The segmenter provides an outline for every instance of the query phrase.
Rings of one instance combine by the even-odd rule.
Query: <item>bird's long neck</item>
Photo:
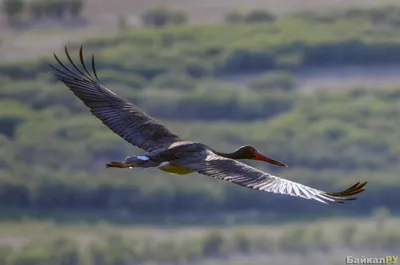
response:
[[[214,151],[214,153],[218,155],[226,158],[235,159],[241,159],[240,153],[237,151],[235,151],[231,153],[226,153],[218,152]]]

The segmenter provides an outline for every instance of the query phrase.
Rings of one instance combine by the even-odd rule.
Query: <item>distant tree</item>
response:
[[[45,1],[45,11],[47,16],[52,17],[59,18],[63,18],[67,11],[67,9],[70,4],[71,3],[67,0],[49,0]]]
[[[69,14],[73,17],[78,17],[82,11],[84,0],[33,0],[28,2],[29,8],[29,12],[33,18],[37,20],[42,18],[44,16],[52,17],[57,18],[62,18],[68,14]]]
[[[211,232],[208,234],[204,236],[203,241],[203,251],[202,251],[204,256],[218,256],[224,254],[224,249],[225,239],[221,233],[214,231],[216,232]]]
[[[272,22],[276,19],[274,15],[270,12],[263,10],[254,10],[252,11],[251,11],[246,14],[240,13],[242,12],[235,11],[228,13],[225,17],[225,21],[228,23],[244,23],[242,22],[251,23],[259,23]]]
[[[84,0],[73,0],[69,1],[69,11],[72,17],[78,17],[80,16],[84,6]]]
[[[142,19],[144,25],[149,26],[160,27],[165,26],[168,24],[170,16],[170,12],[167,8],[163,7],[157,7],[148,11],[143,14]]]
[[[242,253],[247,254],[251,251],[251,241],[249,236],[243,231],[236,231],[234,235],[233,240],[237,250]]]
[[[178,11],[171,11],[166,8],[161,6],[162,7],[157,7],[149,10],[142,15],[142,21],[144,25],[148,26],[157,27],[161,27],[166,26],[170,24],[182,24],[187,22],[187,16],[184,12]]]
[[[6,14],[7,15],[8,21],[10,24],[14,22],[17,17],[21,14],[24,8],[24,4],[25,4],[23,0],[4,0],[2,8],[3,10]]]
[[[79,249],[76,241],[75,240],[64,237],[59,237],[54,240],[51,244],[48,249],[51,254],[51,260],[57,264],[61,264],[76,265],[81,264],[80,260]]]
[[[170,12],[170,22],[173,24],[183,24],[187,22],[188,20],[186,13],[185,13],[181,11]]]
[[[40,0],[35,0],[37,1],[30,1],[28,4],[28,11],[32,17],[33,19],[38,20],[42,18],[44,16],[45,12],[45,4],[44,2]]]
[[[237,11],[235,11],[228,13],[225,17],[225,21],[228,23],[242,23],[244,21],[245,17],[245,15]]]
[[[253,10],[255,11],[251,11],[246,15],[245,20],[248,23],[256,23],[271,22],[275,21],[276,17],[271,12],[264,10]]]

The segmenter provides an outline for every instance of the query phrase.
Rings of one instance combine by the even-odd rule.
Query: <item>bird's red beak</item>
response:
[[[271,158],[267,157],[260,153],[256,153],[254,160],[263,161],[279,166],[283,167],[287,167],[289,166],[285,164]]]

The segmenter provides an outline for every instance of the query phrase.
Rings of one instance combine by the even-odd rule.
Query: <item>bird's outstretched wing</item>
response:
[[[172,143],[180,140],[180,138],[171,132],[153,118],[144,112],[138,107],[117,95],[99,83],[95,67],[94,55],[92,58],[92,73],[89,71],[84,62],[82,46],[79,53],[81,68],[76,65],[71,58],[65,46],[65,52],[68,60],[71,65],[69,68],[54,54],[54,56],[60,67],[51,66],[54,70],[55,76],[61,81],[89,108],[93,115],[99,119],[114,132],[130,143],[148,152],[151,152],[160,148],[167,148]]]
[[[331,193],[319,190],[305,185],[281,178],[272,175],[232,159],[222,157],[210,152],[202,161],[190,161],[188,158],[179,165],[205,175],[215,178],[231,182],[248,188],[286,195],[300,197],[306,199],[310,199],[325,203],[333,202],[342,203],[351,200],[355,200],[356,198],[352,196],[362,192],[367,182],[361,183],[359,182],[344,191],[335,193]]]

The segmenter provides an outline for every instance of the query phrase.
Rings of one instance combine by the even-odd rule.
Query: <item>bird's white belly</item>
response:
[[[176,174],[183,175],[188,174],[193,172],[193,170],[190,170],[183,167],[177,165],[173,165],[168,162],[162,162],[158,167],[160,170],[171,173]]]

